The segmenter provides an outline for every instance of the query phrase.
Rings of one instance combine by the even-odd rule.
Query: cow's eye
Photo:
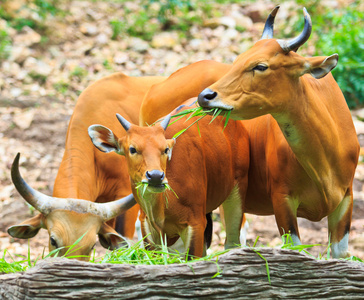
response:
[[[58,246],[56,240],[52,237],[50,237],[50,242],[53,247],[58,248]]]
[[[252,69],[255,71],[264,71],[269,68],[267,67],[269,66],[267,66],[263,64],[259,64]]]
[[[138,152],[137,151],[136,148],[131,146],[129,149],[130,154],[134,154]]]
[[[168,154],[170,149],[167,147],[164,152],[166,154]]]

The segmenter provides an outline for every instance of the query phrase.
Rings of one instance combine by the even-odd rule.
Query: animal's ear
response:
[[[112,250],[123,247],[124,246],[129,246],[129,244],[126,239],[119,234],[111,227],[105,223],[103,223],[98,234],[100,243],[104,248]]]
[[[172,150],[176,142],[176,139],[174,138],[167,140],[167,142],[169,149],[168,156],[168,160],[171,160],[172,154]]]
[[[109,129],[101,125],[91,125],[88,129],[88,133],[92,141],[96,148],[103,152],[109,153],[110,152],[115,152],[119,154],[124,155],[124,153],[123,149],[120,145],[117,136]]]
[[[327,75],[331,70],[335,68],[338,62],[338,54],[333,54],[333,55],[326,57],[316,57],[308,58],[307,61],[309,65],[304,72],[305,73],[311,74],[314,78],[319,79]]]
[[[38,214],[38,215],[23,222],[18,225],[16,225],[9,227],[7,231],[10,236],[23,239],[28,239],[34,237],[38,233],[41,228],[45,228],[44,223],[44,215],[42,214]]]

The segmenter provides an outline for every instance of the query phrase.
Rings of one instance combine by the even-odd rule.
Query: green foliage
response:
[[[344,94],[349,106],[353,107],[364,104],[364,33],[363,28],[364,12],[359,10],[357,5],[354,4],[343,11],[337,12],[332,12],[327,15],[326,20],[321,20],[334,29],[330,32],[321,34],[315,50],[317,54],[327,55],[333,53],[338,53],[340,58],[337,66],[332,72]]]
[[[188,30],[194,25],[202,24],[202,20],[206,17],[211,16],[212,12],[212,5],[209,1],[195,0],[141,0],[140,2],[142,9],[135,11],[125,8],[125,20],[113,20],[110,25],[111,25],[113,32],[112,38],[115,39],[125,33],[129,35],[138,37],[148,41],[150,41],[157,32],[168,30],[175,30],[180,31],[181,34],[188,34]]]
[[[10,39],[6,30],[1,30],[0,28],[0,62],[2,59],[6,59],[9,56],[10,52],[11,43]]]
[[[110,37],[114,40],[116,40],[119,35],[124,31],[125,31],[125,23],[122,21],[114,19],[115,20],[111,20],[110,23],[112,30],[112,37]]]
[[[177,0],[165,0],[161,1],[157,0],[147,0],[149,1],[144,1],[146,9],[154,5],[152,4],[158,4],[159,8],[156,16],[161,25],[163,30],[167,29],[182,30],[188,30],[192,24],[201,23],[200,18],[193,12],[198,10],[199,8],[204,7],[204,10],[208,10],[211,5],[203,1]]]
[[[348,104],[352,108],[364,104],[364,33],[363,29],[364,11],[360,9],[360,1],[357,1],[341,9],[334,9],[325,7],[318,1],[311,0],[307,6],[312,19],[313,29],[313,34],[316,38],[315,47],[316,50],[315,55],[320,55],[327,56],[335,53],[339,54],[339,61],[337,66],[333,69],[332,73],[342,90]]]
[[[27,26],[37,30],[44,33],[46,29],[45,22],[44,22],[49,15],[56,15],[65,13],[59,8],[59,1],[53,0],[31,0],[33,1],[28,1],[26,5],[22,7],[17,12],[9,11],[5,10],[7,9],[0,8],[0,20],[2,19],[6,21],[7,26],[14,28],[18,31],[22,30],[23,27]],[[4,59],[8,58],[10,51],[11,45],[11,41],[6,30],[0,28],[0,61]],[[46,43],[49,39],[45,36],[42,36],[41,44]],[[3,0],[4,3],[12,1],[10,0]],[[26,13],[21,13],[20,11],[25,12]]]
[[[76,66],[71,73],[70,76],[71,79],[78,79],[76,80],[80,81],[85,77],[88,75],[88,71],[84,68],[79,66]]]
[[[69,91],[69,83],[62,81],[60,81],[53,84],[54,89],[64,95]]]
[[[127,30],[126,30],[129,35],[142,38],[148,41],[150,41],[155,33],[159,28],[159,24],[155,22],[153,22],[153,15],[154,14],[150,15],[149,11],[143,10],[137,14],[133,14],[131,17],[131,25],[127,27]]]
[[[34,0],[34,3],[36,7],[36,11],[38,14],[43,20],[46,19],[47,15],[51,14],[53,16],[62,12],[57,5],[58,4],[56,3],[60,1],[52,0]]]
[[[39,29],[43,30],[45,27],[43,21],[50,15],[55,15],[64,13],[59,7],[59,1],[55,0],[31,0],[26,6],[19,9],[27,11],[26,16],[27,17],[23,17],[22,14],[11,14],[4,9],[0,9],[0,18],[6,20],[11,27],[19,31],[25,26],[30,27],[34,29]],[[32,15],[38,16],[38,18],[34,18]],[[12,1],[10,0],[4,0],[7,1]]]

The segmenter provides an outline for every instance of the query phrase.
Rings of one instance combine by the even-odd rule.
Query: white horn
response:
[[[55,210],[63,210],[74,211],[80,213],[91,213],[100,217],[105,222],[119,215],[136,204],[136,202],[132,194],[120,199],[106,203],[95,203],[91,201],[81,199],[63,198],[51,197],[35,190],[27,184],[21,176],[19,170],[19,163],[20,153],[18,153],[14,160],[11,170],[11,174],[14,185],[23,198],[31,205],[40,212],[46,215]]]

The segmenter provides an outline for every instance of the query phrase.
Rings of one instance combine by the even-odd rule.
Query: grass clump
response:
[[[143,240],[142,240],[129,247],[126,246],[109,252],[103,256],[99,258],[94,258],[89,261],[95,263],[105,263],[120,264],[143,265],[164,265],[180,263],[184,263],[186,260],[177,252],[170,252],[162,240],[162,245],[156,250],[148,250],[143,247]]]
[[[100,264],[103,263],[141,265],[165,265],[187,263],[193,272],[192,263],[200,261],[210,261],[216,263],[217,267],[217,273],[211,277],[214,278],[220,276],[221,272],[218,263],[219,256],[228,252],[229,250],[218,251],[201,258],[189,258],[188,253],[182,254],[175,250],[169,249],[164,241],[167,239],[161,237],[161,245],[153,245],[154,250],[146,249],[143,245],[143,239],[134,244],[111,251],[100,257],[96,257],[94,252],[90,259],[90,263]],[[77,245],[83,237],[83,235],[72,245],[68,247],[59,248],[52,251],[46,256],[43,251],[43,256],[34,260],[30,259],[30,247],[28,247],[28,256],[12,255],[5,249],[3,255],[0,259],[0,273],[8,273],[23,272],[35,266],[39,259],[45,259],[52,256],[57,257],[61,249],[68,248],[67,252],[61,257],[74,258],[78,258],[81,256],[71,256],[72,252],[78,250]],[[330,258],[329,250],[327,256],[321,254],[316,258],[305,250],[319,245],[294,245],[291,237],[288,233],[282,236],[282,242],[281,249],[288,249],[303,252],[318,260],[324,259],[326,260]],[[260,247],[256,247],[259,237],[258,236],[253,245],[248,247],[254,251],[257,255],[265,261],[268,282],[270,283],[269,261],[260,253]],[[352,256],[344,260],[359,263],[364,263],[362,259]],[[10,256],[11,262],[7,261],[5,258],[6,255]],[[22,258],[17,262],[14,256]],[[326,247],[329,249],[330,244]]]
[[[196,107],[191,109],[187,109],[172,116],[171,118],[177,118],[169,124],[170,125],[176,122],[184,117],[186,117],[186,122],[192,118],[195,117],[200,117],[192,123],[187,127],[176,133],[173,137],[173,138],[177,138],[195,124],[197,125],[198,131],[200,135],[200,131],[198,125],[198,121],[199,121],[206,116],[210,114],[212,117],[210,124],[220,115],[221,115],[225,118],[224,129],[225,129],[227,125],[230,118],[231,111],[220,109],[222,108],[216,108],[209,110],[205,110],[201,107]]]

